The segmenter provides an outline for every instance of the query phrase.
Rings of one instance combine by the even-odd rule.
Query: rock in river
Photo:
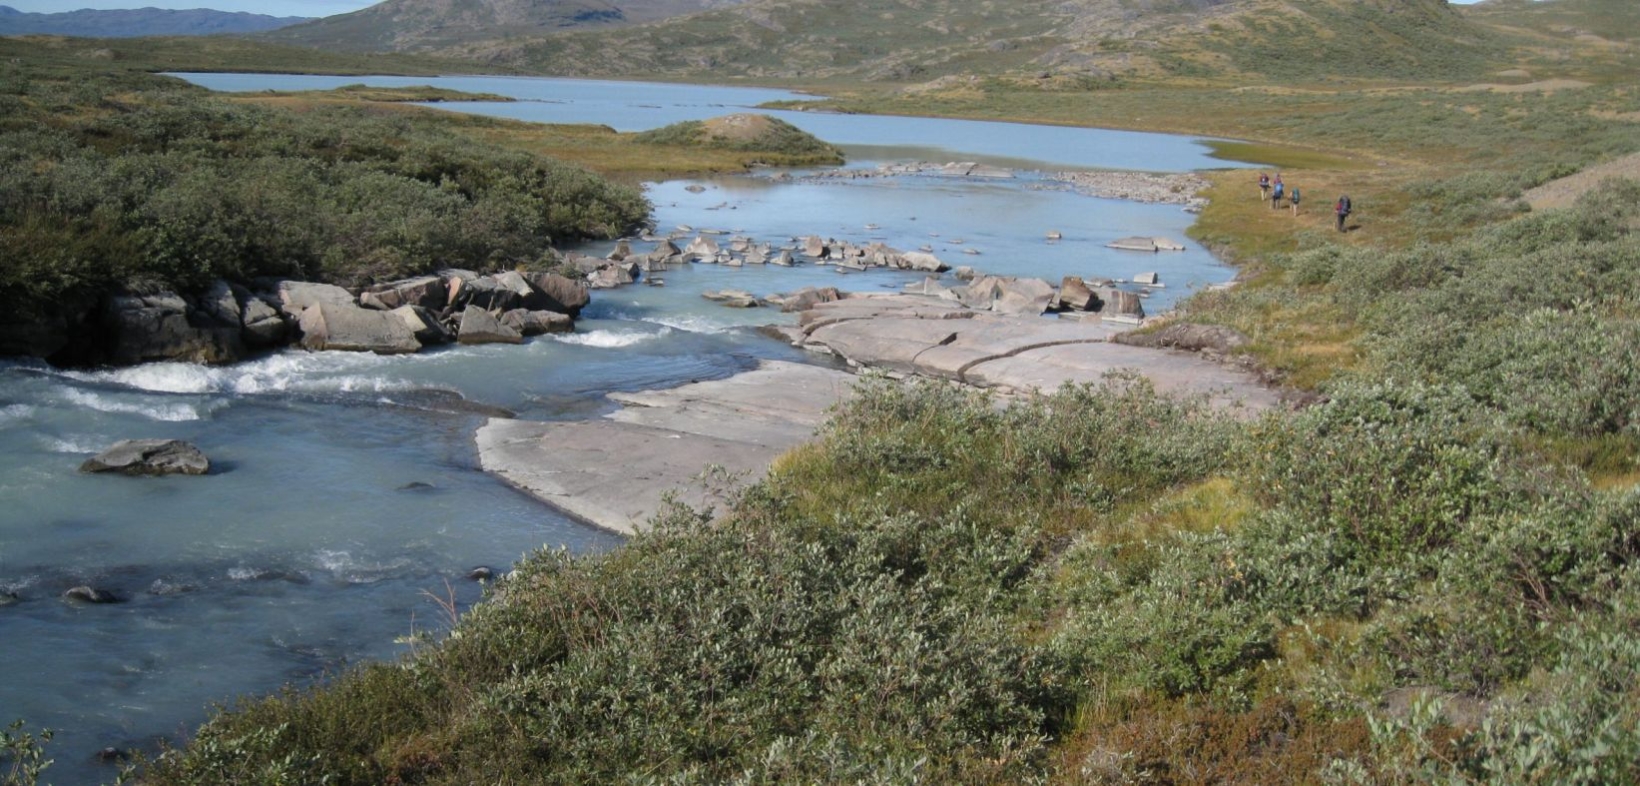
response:
[[[177,440],[163,439],[122,440],[81,465],[81,472],[117,472],[130,475],[162,475],[175,474],[202,475],[209,471],[210,465],[204,454],[191,444]]]

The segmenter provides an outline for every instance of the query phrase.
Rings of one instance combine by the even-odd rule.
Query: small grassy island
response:
[[[1011,72],[898,86],[850,81],[827,108],[1118,126],[1237,137],[1220,154],[1276,164],[1305,195],[1301,213],[1270,210],[1248,170],[1215,173],[1195,236],[1241,268],[1239,285],[1190,298],[1168,322],[1230,327],[1248,338],[1240,358],[1309,403],[1249,420],[1156,392],[1133,376],[1008,403],[952,386],[869,378],[812,443],[783,457],[763,482],[726,492],[714,510],[673,509],[614,553],[583,557],[545,551],[526,558],[444,636],[397,662],[359,665],[324,684],[241,701],[140,771],[144,784],[797,783],[1277,783],[1640,783],[1640,121],[1640,19],[1631,2],[1501,0],[1468,13],[1489,31],[1426,61],[1379,60],[1338,37],[1312,59],[1285,59],[1254,83],[1216,81],[1213,70],[1278,56],[1279,29],[1210,26],[1181,56],[1145,50],[1157,70],[1101,80]],[[765,157],[698,123],[637,135],[440,116],[381,104],[271,108],[280,98],[224,99],[131,73],[85,79],[13,63],[4,70],[0,296],[22,302],[124,276],[256,275],[276,260],[300,260],[301,272],[340,279],[400,273],[429,248],[479,266],[536,261],[542,237],[613,235],[644,217],[637,191],[545,157],[549,153],[619,177]],[[1341,193],[1355,203],[1344,233],[1335,230],[1332,206]],[[1429,26],[1390,31],[1424,42],[1451,32]],[[1596,165],[1627,178],[1562,181]],[[415,233],[385,214],[427,216]],[[272,214],[268,233],[237,226]]]

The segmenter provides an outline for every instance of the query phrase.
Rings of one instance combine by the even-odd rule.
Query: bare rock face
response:
[[[311,350],[371,351],[380,354],[404,354],[418,352],[422,346],[411,327],[399,316],[391,313],[366,309],[355,306],[322,302],[303,310],[300,322],[302,347]]]
[[[118,365],[127,365],[156,360],[178,360],[203,363],[227,363],[243,359],[247,351],[240,337],[241,328],[237,320],[229,323],[218,323],[194,308],[180,295],[164,291],[147,294],[129,294],[110,297],[105,301],[103,316],[110,361]]]
[[[91,473],[114,472],[130,475],[165,475],[174,474],[201,475],[209,472],[210,462],[197,447],[183,441],[164,439],[122,440],[81,465],[80,471]]]

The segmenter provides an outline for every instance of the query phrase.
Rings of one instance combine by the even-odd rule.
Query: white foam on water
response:
[[[187,363],[159,362],[101,372],[67,372],[65,376],[82,381],[117,385],[147,392],[180,394],[310,392],[380,392],[413,388],[413,384],[388,375],[395,366],[401,368],[418,356],[381,356],[370,353],[325,352],[317,353],[287,351],[244,363],[228,366],[210,367]]]
[[[93,454],[101,452],[109,443],[106,439],[85,435],[70,435],[62,438],[50,437],[42,438],[42,445],[49,452],[69,454]]]
[[[631,346],[658,339],[670,333],[670,328],[657,332],[647,332],[604,330],[595,330],[584,333],[555,334],[551,337],[558,342],[600,348],[615,348]]]
[[[13,404],[0,408],[0,428],[5,428],[17,423],[31,419],[37,410],[35,406],[24,404]]]
[[[72,405],[105,413],[138,415],[153,420],[167,422],[180,422],[202,420],[222,405],[214,401],[197,404],[177,401],[161,402],[148,401],[142,402],[126,401],[94,392],[69,388],[61,391],[62,398]]]

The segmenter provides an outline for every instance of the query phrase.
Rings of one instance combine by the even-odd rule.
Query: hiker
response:
[[[1350,198],[1346,195],[1341,195],[1338,200],[1335,206],[1335,211],[1337,223],[1337,228],[1339,232],[1347,232],[1346,226],[1348,218],[1352,211],[1352,206]]]
[[[1284,195],[1284,184],[1278,174],[1273,184],[1272,202],[1271,203],[1272,209],[1279,209],[1281,201]]]
[[[1267,173],[1261,172],[1258,179],[1258,184],[1260,192],[1260,197],[1261,201],[1267,200],[1267,195],[1270,188],[1270,179]]]
[[[1296,218],[1298,214],[1301,195],[1300,189],[1296,186],[1291,189],[1288,197],[1292,210],[1292,215]]]

